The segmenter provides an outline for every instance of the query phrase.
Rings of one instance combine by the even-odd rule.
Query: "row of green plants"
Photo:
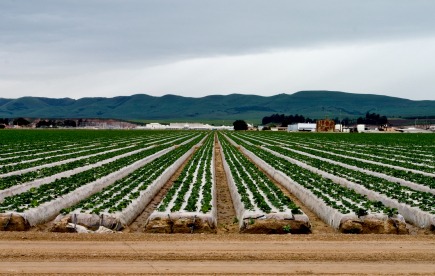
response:
[[[395,214],[397,210],[385,206],[382,202],[369,200],[367,196],[359,194],[353,190],[334,183],[332,180],[325,178],[318,174],[296,165],[265,150],[260,147],[249,144],[235,135],[228,134],[237,144],[241,145],[263,160],[269,165],[277,170],[282,172],[294,181],[308,190],[328,206],[343,214],[354,213],[359,216],[374,213],[383,213],[389,215]]]
[[[273,212],[285,212],[289,210],[294,214],[297,214],[301,213],[299,207],[276,186],[271,180],[248,159],[221,135],[219,135],[219,139],[222,146],[223,152],[225,159],[228,164],[238,192],[245,209],[253,211],[257,208],[267,214]]]
[[[362,161],[368,160],[384,164],[386,164],[408,169],[430,173],[435,173],[435,158],[430,158],[427,156],[422,156],[418,157],[415,155],[411,158],[404,157],[400,154],[397,153],[393,154],[385,154],[382,149],[365,148],[361,147],[354,148],[346,147],[338,147],[324,142],[320,145],[318,142],[302,141],[295,141],[288,138],[286,139],[282,139],[281,143],[294,146],[295,147],[308,148],[313,151],[320,151],[318,152],[326,151],[328,154],[333,153],[341,155],[345,155],[350,157],[362,159]]]
[[[301,151],[309,154],[328,159],[334,161],[364,169],[398,178],[405,180],[428,187],[434,190],[435,186],[435,177],[429,175],[425,175],[410,171],[392,168],[381,165],[371,163],[342,156],[339,156],[325,152],[320,151],[303,146],[297,145],[290,147],[295,150]],[[262,138],[256,135],[254,136],[249,135],[249,141],[255,144],[260,145],[265,144],[269,144],[268,140]],[[291,143],[284,139],[278,143],[277,141],[270,143],[273,145],[280,144],[284,144]],[[246,138],[247,134],[242,137]]]
[[[31,156],[38,154],[43,154],[47,152],[66,150],[70,149],[81,144],[92,144],[97,142],[95,141],[84,140],[75,142],[71,141],[47,142],[34,141],[33,143],[18,143],[15,140],[14,143],[2,143],[2,152],[0,152],[0,160],[5,160],[17,158],[16,155]]]
[[[69,177],[63,177],[47,184],[32,188],[22,193],[7,197],[0,204],[0,212],[5,212],[9,211],[22,212],[63,196],[74,191],[80,187],[97,180],[123,168],[124,167],[171,146],[169,143],[164,145],[159,145],[119,159],[91,169],[73,175]],[[183,140],[187,140],[188,137],[184,136]]]
[[[380,173],[398,178],[419,184],[425,186],[435,189],[435,176],[424,175],[414,172],[387,167],[381,165],[375,164],[370,163],[345,157],[333,155],[325,152],[321,152],[303,147],[294,147],[294,149],[301,151],[320,157],[345,164],[353,166],[371,171]]]
[[[212,192],[214,180],[212,171],[214,169],[212,165],[213,152],[214,134],[210,134],[206,139],[204,143],[193,155],[181,173],[161,202],[157,208],[158,211],[168,213],[180,211],[208,213],[213,208],[212,203],[213,197]]]
[[[351,145],[344,145],[338,146],[334,143],[328,143],[323,141],[321,145],[316,141],[296,141],[301,145],[307,145],[314,148],[324,150],[338,154],[346,154],[353,157],[392,165],[431,173],[435,173],[435,159],[428,153],[419,154],[417,153],[407,152],[411,149],[392,150],[387,148],[371,147],[354,147]],[[285,142],[289,142],[288,138]]]
[[[375,155],[385,156],[388,158],[402,160],[402,158],[407,158],[419,160],[429,160],[434,163],[435,150],[435,146],[433,142],[433,134],[378,134],[376,135],[364,133],[358,134],[334,134],[330,133],[326,134],[318,133],[298,133],[276,132],[271,133],[261,132],[256,133],[249,133],[249,136],[261,137],[274,139],[278,142],[287,141],[316,144],[320,146],[325,146],[325,148],[333,148],[346,150],[352,150],[370,153],[375,153]]]
[[[356,146],[352,144],[348,145],[340,143],[310,138],[309,136],[304,139],[300,137],[295,137],[281,133],[280,134],[268,135],[255,135],[268,140],[270,143],[285,144],[295,146],[306,147],[310,148],[353,157],[382,163],[429,173],[435,173],[435,158],[428,153],[419,155],[414,152],[409,152],[411,148],[404,150],[402,146],[399,150],[395,150],[391,153],[391,148],[386,148],[361,146]],[[252,137],[252,135],[246,135]]]
[[[25,152],[15,152],[13,156],[10,156],[6,158],[0,158],[0,166],[8,165],[9,166],[24,162],[28,163],[34,161],[42,159],[52,162],[62,160],[68,157],[73,158],[79,154],[92,154],[88,152],[99,148],[99,149],[118,147],[125,144],[130,144],[143,141],[144,138],[133,137],[135,138],[114,140],[115,139],[108,139],[105,141],[83,141],[78,144],[74,143],[55,149],[46,150],[41,152],[31,152],[33,151]]]
[[[116,148],[124,148],[132,144],[136,143],[132,141],[125,141],[115,144],[104,144],[97,147],[90,148],[83,150],[73,149],[61,154],[52,156],[48,154],[43,156],[38,156],[36,160],[28,159],[30,162],[21,163],[17,163],[0,167],[0,174],[4,174],[15,171],[22,170],[51,163],[57,162],[84,156],[88,155],[92,155],[98,153],[110,150]]]
[[[56,149],[52,149],[36,152],[32,150],[26,151],[17,150],[8,154],[3,155],[3,157],[0,157],[0,165],[6,165],[35,159],[40,158],[44,158],[62,154],[66,154],[78,150],[90,148],[93,148],[97,146],[101,146],[101,143],[89,142],[85,142],[81,144],[72,144],[63,146],[63,145]]]
[[[71,207],[63,209],[61,212],[62,214],[75,213],[89,213],[93,214],[108,213],[112,214],[117,212],[121,212],[142,194],[147,192],[147,188],[170,166],[203,138],[202,134],[192,141],[177,148],[159,157],[123,178],[118,180],[113,184],[105,188],[100,192],[99,192]]]
[[[321,170],[332,174],[336,176],[341,177],[358,184],[370,190],[386,196],[412,207],[417,207],[421,210],[435,215],[435,196],[430,193],[415,190],[406,186],[403,186],[398,183],[350,169],[324,161],[294,152],[286,148],[275,146],[268,146],[266,147],[276,152],[300,161]]]
[[[96,130],[5,130],[1,132],[0,146],[2,146],[2,150],[0,153],[0,159],[5,158],[9,158],[18,155],[30,155],[71,148],[87,144],[94,144],[110,142],[115,142],[125,140],[138,139],[142,139],[144,133],[136,132],[116,131],[112,130],[108,131],[104,130],[94,131]]]
[[[97,163],[105,160],[111,158],[150,146],[157,143],[165,143],[169,144],[175,139],[181,138],[188,139],[191,135],[182,134],[178,134],[178,136],[161,137],[160,135],[152,138],[148,142],[140,143],[132,147],[125,148],[121,148],[118,150],[70,162],[54,166],[41,168],[34,171],[30,171],[26,173],[12,175],[0,178],[0,190],[2,190],[18,185],[60,173],[72,170],[78,168],[83,167]]]

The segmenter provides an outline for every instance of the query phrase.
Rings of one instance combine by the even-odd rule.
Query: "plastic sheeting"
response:
[[[415,183],[391,176],[384,174],[361,168],[352,165],[344,164],[344,163],[325,158],[317,156],[301,151],[293,149],[287,148],[285,149],[287,149],[297,153],[324,161],[350,169],[361,172],[378,177],[385,179],[392,182],[396,182],[404,186],[406,186],[415,190],[420,191],[427,192],[431,193],[435,195],[435,189],[431,189],[430,187]],[[264,148],[265,149],[271,151],[270,149]]]
[[[14,186],[4,190],[0,191],[0,202],[4,200],[5,197],[12,196],[16,194],[19,194],[28,190],[31,188],[36,187],[36,188],[44,184],[50,183],[54,181],[63,177],[68,177],[81,172],[92,169],[124,157],[129,156],[142,151],[143,151],[151,148],[155,146],[149,146],[151,147],[144,148],[113,157],[93,164],[67,171],[59,173],[54,175],[39,179],[29,182]]]
[[[239,227],[242,228],[244,223],[244,220],[252,218],[255,219],[294,219],[300,221],[308,222],[309,218],[304,214],[300,214],[294,215],[290,212],[283,212],[266,214],[261,211],[254,211],[246,210],[242,202],[240,194],[238,192],[228,164],[226,160],[222,150],[222,155],[223,163],[224,170],[226,174],[230,192],[232,198],[236,213],[236,215],[239,220]],[[253,162],[257,164],[257,161],[261,159],[252,154],[251,155],[257,159],[255,161],[251,156],[246,153],[250,151],[248,151],[234,142],[234,141],[227,137],[229,142],[233,145],[240,148],[244,154],[251,158]],[[219,146],[222,148],[219,140]],[[270,171],[266,170],[264,171],[268,172]],[[265,168],[259,166],[263,169]],[[269,174],[272,176],[274,174]]]
[[[435,215],[422,211],[420,209],[401,203],[394,199],[388,197],[379,193],[368,189],[360,185],[343,178],[336,176],[313,167],[309,165],[294,159],[288,157],[281,154],[265,148],[268,151],[273,154],[299,166],[321,175],[326,178],[330,179],[336,183],[353,190],[360,194],[366,195],[370,200],[381,201],[385,205],[393,208],[397,208],[399,213],[408,221],[417,226],[423,228],[427,228],[434,224],[435,220]]]
[[[343,157],[351,159],[368,163],[382,166],[392,168],[397,170],[408,171],[419,174],[423,174],[422,175],[435,177],[435,174],[417,170],[409,168],[399,167],[401,166],[392,165],[375,161],[366,159],[363,159],[356,157],[348,155],[339,154],[332,152],[330,152],[323,150],[313,148],[309,148],[310,149],[321,152],[341,157]],[[304,146],[302,147],[307,148],[309,147]]]
[[[170,147],[149,156],[119,170],[81,187],[75,190],[70,193],[49,202],[42,204],[38,207],[27,210],[21,215],[27,218],[31,226],[46,222],[53,218],[64,208],[71,206],[92,195],[100,191],[104,188],[112,184],[117,180],[122,178],[141,167],[169,151],[175,148],[174,147]]]
[[[120,224],[124,226],[131,224],[138,215],[140,215],[148,204],[155,196],[170,178],[178,169],[192,153],[197,145],[201,144],[205,138],[198,143],[198,144],[194,146],[170,166],[143,191],[141,191],[139,197],[133,200],[123,211],[112,214],[106,213],[102,213],[106,221],[116,221],[116,224]],[[78,220],[82,222],[85,225],[93,225],[81,221],[81,217],[86,218],[88,214],[79,213],[77,214],[72,214],[77,216]],[[154,157],[151,161],[163,155],[175,147],[171,147],[170,149],[161,152],[158,156]],[[185,144],[197,137],[194,137],[182,143]],[[110,223],[110,225],[114,225],[114,223]],[[108,227],[107,223],[105,227]]]
[[[34,187],[38,187],[44,184],[50,183],[60,178],[64,177],[68,177],[75,174],[103,165],[118,159],[132,155],[145,150],[155,147],[155,145],[151,145],[151,146],[133,151],[122,154],[90,165],[77,168],[50,176],[32,181],[11,187],[7,189],[0,191],[0,202],[2,202],[5,197],[12,196],[26,191]],[[172,141],[163,143],[164,144],[173,142],[183,138],[183,137],[172,140]],[[55,163],[51,163],[50,166],[54,166],[61,162],[57,162]],[[116,150],[110,150],[102,153],[102,154],[114,151]],[[184,144],[193,139],[190,139],[180,144]],[[97,153],[93,155],[98,155]]]
[[[212,200],[211,204],[212,204],[211,212],[207,213],[197,212],[189,212],[185,211],[173,212],[160,212],[156,210],[151,214],[147,221],[148,222],[159,218],[162,219],[170,218],[171,220],[180,219],[185,219],[183,218],[191,219],[196,218],[208,223],[210,225],[217,226],[217,206],[216,191],[215,174],[216,176],[215,169],[215,157],[214,144],[213,146],[212,159],[211,164],[212,168]],[[184,162],[183,161],[180,165]]]

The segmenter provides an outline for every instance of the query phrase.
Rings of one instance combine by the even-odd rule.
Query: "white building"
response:
[[[160,129],[158,130],[165,129],[166,129],[167,125],[163,125],[159,123],[150,123],[145,125],[144,129],[151,130]]]
[[[357,132],[360,133],[365,132],[366,130],[365,124],[358,124],[357,127]]]
[[[289,132],[304,131],[308,131],[315,132],[316,130],[316,124],[314,123],[296,123],[298,124],[293,124],[288,126],[287,131]]]

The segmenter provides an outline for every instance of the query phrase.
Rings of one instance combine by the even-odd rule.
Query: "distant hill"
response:
[[[231,94],[226,96],[216,95],[194,98],[171,95],[156,97],[142,94],[109,98],[83,98],[76,100],[68,98],[57,99],[36,97],[24,97],[16,99],[8,99],[0,98],[0,118],[26,117],[33,118],[112,118],[132,120],[155,121],[217,121],[242,119],[257,123],[265,116],[277,113],[282,114],[299,114],[312,118],[342,118],[347,117],[352,118],[364,116],[366,112],[373,112],[390,117],[423,116],[435,115],[435,101],[416,101],[388,96],[361,94],[331,91],[302,91],[292,94],[281,94],[267,97],[252,95]]]

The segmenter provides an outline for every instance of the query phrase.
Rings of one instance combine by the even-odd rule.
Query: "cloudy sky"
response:
[[[168,94],[196,97],[214,94],[242,93],[267,96],[282,93],[290,94],[302,90],[336,90],[356,93],[388,95],[416,100],[435,100],[435,1],[430,0],[253,0],[20,0],[0,0],[0,98],[17,98],[22,96],[65,97],[75,98],[101,96],[108,97],[143,93],[156,96]]]

